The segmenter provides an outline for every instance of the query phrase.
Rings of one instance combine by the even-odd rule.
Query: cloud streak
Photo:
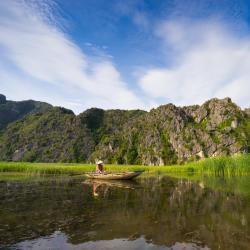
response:
[[[43,84],[47,86],[54,85],[60,90],[73,88],[82,104],[81,109],[92,106],[97,106],[105,108],[125,108],[130,109],[136,107],[143,107],[141,100],[137,98],[133,92],[129,90],[119,73],[111,61],[105,60],[102,58],[97,62],[93,63],[81,50],[77,45],[58,28],[47,21],[48,17],[43,18],[48,9],[45,0],[43,4],[46,11],[38,13],[36,8],[24,1],[17,1],[13,0],[8,2],[0,1],[0,50],[3,51],[2,64],[5,69],[1,70],[0,81],[3,82],[4,75],[8,74],[9,85],[13,83],[23,85],[23,81],[29,79],[32,83],[34,90]],[[66,96],[67,103],[65,102],[67,107],[77,109],[67,104],[75,102]],[[10,76],[14,73],[20,75],[19,83],[16,78],[12,80]],[[30,88],[30,92],[24,91],[25,96],[33,97]],[[6,65],[10,65],[12,69],[11,73]],[[49,100],[41,96],[40,100]],[[48,95],[53,95],[53,93],[48,92]],[[5,86],[6,91],[9,89]],[[54,103],[58,103],[55,99]]]

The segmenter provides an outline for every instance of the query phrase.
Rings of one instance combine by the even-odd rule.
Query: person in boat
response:
[[[99,173],[103,173],[104,171],[103,165],[103,161],[98,161],[96,165],[96,172]]]

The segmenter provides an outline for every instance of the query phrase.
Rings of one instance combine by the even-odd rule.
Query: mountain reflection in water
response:
[[[247,193],[245,188],[243,193],[233,191],[231,186],[222,190],[221,188],[212,189],[207,186],[219,187],[214,179],[211,186],[206,180],[197,182],[181,179],[175,179],[162,176],[157,177],[140,178],[135,182],[108,182],[84,180],[80,178],[13,181],[4,180],[0,182],[0,248],[19,249],[150,249],[205,249],[223,249],[227,250],[234,249],[250,249],[250,197]],[[250,178],[234,179],[246,188],[249,182]],[[223,181],[223,187],[227,186],[227,181]]]

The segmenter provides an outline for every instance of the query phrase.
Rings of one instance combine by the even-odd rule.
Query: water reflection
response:
[[[133,240],[127,239],[102,240],[96,241],[90,241],[83,243],[75,245],[67,242],[67,236],[63,233],[59,232],[55,232],[55,233],[49,236],[50,237],[40,238],[35,240],[25,241],[14,246],[15,248],[23,250],[42,250],[46,249],[61,250],[90,250],[97,249],[95,250],[104,249],[117,249],[128,250],[135,249],[142,250],[140,249],[155,250],[198,250],[196,249],[205,250],[209,250],[208,246],[200,247],[193,243],[182,243],[176,242],[172,247],[160,246],[156,245],[150,242],[147,242],[143,236]]]
[[[226,181],[223,189],[219,188],[211,189],[210,186],[217,187],[216,180],[209,181],[205,180],[192,181],[183,179],[177,179],[161,176],[140,179],[136,182],[124,182],[94,181],[75,178],[63,180],[54,179],[34,181],[1,181],[0,186],[0,246],[21,249],[107,249],[111,246],[115,249],[223,249],[227,250],[236,249],[250,249],[250,197],[246,192],[246,186],[243,182],[249,183],[250,177],[238,181],[237,187],[244,185],[244,193],[234,192],[230,186],[225,189]],[[45,248],[38,248],[39,244]]]
[[[97,188],[101,186],[103,184],[97,183],[93,183],[93,195],[97,197],[98,196],[99,196],[97,189]]]
[[[103,180],[91,179],[87,179],[82,183],[93,187],[93,195],[94,197],[98,197],[101,193],[104,193],[104,197],[105,197],[107,192],[108,192],[109,188],[118,188],[133,189],[141,187],[139,186],[141,185],[137,182],[133,180],[125,180],[121,181],[117,180]]]

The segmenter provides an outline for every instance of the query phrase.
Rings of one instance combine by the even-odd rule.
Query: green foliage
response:
[[[215,175],[224,176],[243,175],[249,173],[250,169],[250,155],[248,154],[241,154],[243,155],[239,155],[232,157],[230,157],[222,156],[214,158],[210,158],[200,162],[199,164],[201,167],[203,173],[209,173]]]
[[[220,144],[220,140],[218,136],[214,133],[211,133],[210,135],[213,141],[216,145]]]
[[[217,130],[220,131],[224,130],[226,128],[231,126],[232,120],[231,118],[228,119],[222,122],[217,126]]]
[[[202,150],[205,157],[220,154],[229,155],[237,152],[250,151],[250,118],[228,99],[222,100],[214,99],[201,106],[179,108],[171,104],[161,106],[148,112],[137,110],[104,110],[95,108],[89,109],[77,116],[70,110],[58,107],[51,107],[46,109],[46,105],[32,101],[19,103],[7,101],[2,98],[0,106],[0,119],[1,117],[1,108],[8,106],[8,110],[14,107],[23,114],[22,118],[12,123],[6,128],[0,131],[0,160],[7,161],[64,162],[89,163],[101,159],[109,163],[128,164],[158,164],[163,162],[168,165],[183,162],[197,160],[197,152]],[[231,122],[237,119],[240,123],[237,128],[231,128]],[[218,125],[217,118],[224,121]],[[194,122],[203,119],[200,123]]]
[[[206,118],[204,118],[201,122],[200,124],[202,129],[205,130],[207,126],[208,123],[208,119]]]
[[[171,143],[169,141],[169,136],[166,132],[165,134],[161,134],[161,142],[163,146],[162,148],[163,148],[161,152],[161,157],[166,165],[169,164],[175,164],[177,161],[177,157],[173,148],[172,147]]]
[[[202,131],[206,130],[208,122],[208,119],[206,118],[204,118],[200,123],[196,122],[193,120],[189,122],[189,127],[204,130]]]
[[[25,162],[34,162],[36,159],[36,152],[33,150],[29,151],[27,151],[24,155],[22,160]]]
[[[250,150],[250,118],[248,117],[243,121],[241,123],[236,129],[233,134],[234,134],[237,139],[241,145],[245,146],[247,151],[249,152]]]
[[[131,164],[135,163],[138,155],[137,149],[135,145],[131,145],[133,146],[129,147],[126,153],[126,157],[128,165],[129,164]]]
[[[126,163],[129,164],[136,164],[137,162],[138,153],[137,148],[138,141],[138,137],[137,135],[133,133],[130,137],[130,142],[129,140],[128,147],[126,153]]]
[[[89,154],[93,151],[94,145],[93,139],[85,125],[79,126],[81,124],[72,111],[67,110],[63,108],[52,108],[46,112],[34,115],[29,115],[23,119],[16,122],[10,125],[1,138],[2,143],[0,145],[0,159],[5,160],[31,161],[50,162],[81,162],[86,160]]]
[[[0,103],[0,130],[4,128],[9,124],[15,121],[24,117],[28,114],[34,114],[45,111],[52,107],[52,106],[46,103],[31,100],[25,101],[16,102],[12,101],[6,101],[5,97],[1,94],[2,97]]]

